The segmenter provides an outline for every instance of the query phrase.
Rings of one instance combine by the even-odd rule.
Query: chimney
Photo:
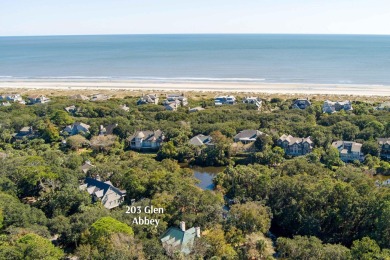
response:
[[[95,179],[98,181],[101,181],[101,179],[99,175],[98,176],[97,174]]]
[[[132,206],[135,202],[135,199],[131,199],[131,204]]]
[[[183,232],[184,231],[186,230],[185,226],[185,222],[183,221],[181,221],[180,224],[180,228]]]
[[[201,236],[201,232],[200,227],[195,227],[196,235],[196,237],[200,238]]]

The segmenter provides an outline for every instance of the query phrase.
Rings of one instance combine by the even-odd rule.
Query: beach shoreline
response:
[[[0,81],[0,92],[20,89],[33,90],[86,90],[97,91],[101,90],[108,91],[124,90],[142,92],[178,92],[204,92],[227,93],[242,93],[265,94],[310,95],[333,95],[390,97],[390,86],[380,85],[335,84],[319,84],[297,83],[284,83],[222,82],[203,82],[199,81],[193,82],[165,82],[147,81],[125,80],[62,80],[44,79],[16,80],[4,79]]]

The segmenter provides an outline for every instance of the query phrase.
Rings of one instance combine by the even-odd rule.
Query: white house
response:
[[[341,110],[349,111],[353,110],[351,101],[347,100],[345,101],[339,101],[335,102],[327,100],[326,100],[323,105],[323,113],[334,113]]]
[[[130,149],[142,150],[146,149],[147,150],[158,150],[162,144],[165,138],[164,134],[161,130],[158,130],[154,131],[138,131],[128,138],[127,140],[129,144]]]
[[[226,96],[218,96],[214,98],[214,102],[215,106],[226,105],[224,104],[232,105],[236,104],[236,98],[234,96],[230,95]]]
[[[260,98],[256,97],[246,97],[243,99],[243,103],[246,104],[253,104],[257,106],[255,107],[257,107],[259,111],[262,105],[262,100]]]

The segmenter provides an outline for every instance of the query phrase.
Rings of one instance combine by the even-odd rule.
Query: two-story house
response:
[[[158,150],[161,146],[165,138],[164,134],[161,130],[151,131],[146,130],[148,131],[139,131],[135,132],[132,136],[128,137],[127,140],[130,149],[141,150]]]
[[[341,110],[349,111],[353,110],[353,109],[351,101],[345,100],[347,101],[339,101],[335,102],[327,100],[326,100],[323,105],[323,113],[333,113],[337,112]]]
[[[148,94],[146,95],[142,95],[138,101],[137,100],[137,105],[150,104],[158,105],[159,99],[158,94]]]
[[[25,102],[20,94],[2,94],[4,95],[0,95],[0,101],[4,102],[4,101],[8,102],[15,103],[25,104],[27,102]]]
[[[340,159],[344,162],[360,161],[361,163],[364,159],[364,155],[361,150],[362,146],[362,144],[350,141],[336,141],[332,143],[333,147],[337,148],[340,154]]]
[[[233,105],[236,104],[236,98],[234,96],[230,95],[226,96],[218,96],[214,98],[214,102],[215,106],[225,105],[225,104],[229,105]]]
[[[182,106],[187,106],[188,104],[188,99],[183,95],[185,94],[167,94],[166,97],[166,99],[164,103],[167,104],[175,101],[179,101],[179,104]]]
[[[100,180],[98,175],[96,179],[90,178],[86,178],[85,183],[79,187],[80,190],[84,190],[88,192],[92,197],[93,202],[100,201],[104,207],[108,209],[112,209],[119,206],[123,202],[126,195],[126,190],[121,190],[113,186],[113,184],[109,181],[104,182]]]
[[[258,110],[260,110],[262,105],[262,100],[260,98],[256,97],[246,97],[243,99],[243,103],[246,104],[251,104],[256,105],[256,108],[257,106]]]
[[[305,109],[311,106],[311,102],[307,99],[298,99],[293,102],[292,107],[294,109]]]
[[[43,95],[32,95],[34,96],[29,96],[28,99],[28,103],[31,104],[42,104],[50,102],[50,99]]]
[[[285,135],[284,133],[277,141],[277,145],[284,149],[286,155],[295,156],[299,156],[307,154],[311,152],[313,148],[313,143],[310,137],[305,138],[295,137],[294,137],[290,135]]]

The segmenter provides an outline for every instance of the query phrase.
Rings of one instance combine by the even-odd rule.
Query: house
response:
[[[138,101],[137,100],[137,105],[149,104],[153,104],[157,105],[159,101],[158,94],[149,94],[145,95],[142,95]]]
[[[42,104],[47,103],[51,100],[50,99],[43,95],[32,95],[34,96],[29,96],[28,99],[29,104]]]
[[[179,101],[179,105],[183,106],[187,106],[188,104],[188,99],[183,95],[185,94],[167,94],[166,97],[165,103],[170,103],[175,101]]]
[[[262,105],[262,100],[257,97],[246,97],[243,99],[243,103],[246,104],[252,104],[256,105],[256,108],[257,106],[258,110],[260,110]]]
[[[32,126],[26,126],[28,127],[23,127],[18,133],[14,134],[14,138],[18,140],[25,139],[25,138],[30,139],[36,137],[35,131],[33,130]]]
[[[13,103],[18,103],[25,104],[25,101],[23,99],[20,94],[2,94],[4,95],[0,95],[0,101],[5,101]]]
[[[256,141],[256,138],[265,133],[263,133],[257,130],[248,129],[246,130],[240,131],[238,134],[233,137],[234,142],[242,142],[243,144],[247,144]]]
[[[121,106],[120,105],[120,109],[124,110],[125,112],[129,112],[130,110],[130,108],[125,104]]]
[[[84,124],[86,123],[77,122],[73,124],[65,127],[62,132],[67,134],[70,135],[84,134],[89,133],[89,131],[90,125]]]
[[[214,98],[214,102],[215,106],[218,106],[226,104],[232,105],[236,104],[236,98],[233,96],[229,95],[227,96],[218,96]]]
[[[109,99],[110,97],[108,95],[102,94],[93,94],[90,99],[90,101],[96,102],[97,101],[105,101]]]
[[[166,110],[171,111],[177,111],[178,107],[180,107],[181,101],[177,100],[175,101],[173,101],[169,103],[164,103],[164,106]]]
[[[99,130],[99,135],[112,135],[114,130],[118,125],[119,124],[110,124],[106,126],[100,125]]]
[[[74,105],[64,108],[66,112],[67,111],[69,113],[74,113],[78,111],[77,107]]]
[[[294,137],[290,135],[285,135],[284,133],[277,141],[277,145],[284,149],[286,155],[295,156],[299,156],[304,155],[311,152],[313,148],[313,143],[310,137],[305,138],[295,137]]]
[[[196,136],[195,136],[189,140],[189,144],[193,145],[194,146],[202,146],[204,145],[209,146],[213,146],[212,139],[212,137],[211,136],[207,136],[200,134]]]
[[[332,143],[332,146],[339,150],[340,155],[340,159],[344,162],[351,162],[356,160],[362,162],[364,159],[364,155],[361,150],[362,146],[362,144],[350,141],[336,141]]]
[[[8,100],[7,102],[0,102],[0,107],[6,107],[11,106],[11,104]]]
[[[193,248],[195,239],[200,238],[201,234],[200,227],[193,227],[187,230],[186,229],[184,221],[180,221],[180,228],[175,227],[171,227],[163,233],[163,235],[159,238],[162,244],[168,255],[173,256],[177,251],[185,255],[190,254]]]
[[[380,149],[380,158],[384,160],[390,160],[390,138],[379,138],[377,139]]]
[[[155,150],[159,149],[161,145],[165,138],[164,134],[161,130],[158,130],[154,131],[138,131],[128,138],[127,140],[129,144],[129,148],[131,149],[142,150]]]
[[[85,96],[86,95],[77,94],[72,96],[69,98],[76,100],[80,100],[85,101],[89,100],[89,97]]]
[[[189,113],[192,113],[202,111],[206,109],[204,108],[203,108],[199,106],[200,107],[190,108],[189,109]]]
[[[86,174],[91,168],[95,167],[88,159],[80,168],[82,172]]]
[[[108,209],[112,209],[117,207],[123,202],[126,195],[126,191],[118,188],[114,187],[112,183],[109,181],[104,182],[100,180],[98,175],[96,179],[90,178],[86,178],[85,184],[79,186],[79,190],[85,190],[91,195],[94,202],[100,201],[104,207]]]
[[[388,102],[385,102],[376,107],[375,110],[386,110],[390,111],[390,101],[386,101]]]
[[[311,102],[307,99],[298,99],[294,101],[292,107],[294,109],[305,109],[310,106],[311,106]]]
[[[351,101],[345,100],[347,101],[339,101],[335,102],[327,100],[326,100],[323,105],[323,113],[334,113],[341,110],[349,111],[353,110]]]

